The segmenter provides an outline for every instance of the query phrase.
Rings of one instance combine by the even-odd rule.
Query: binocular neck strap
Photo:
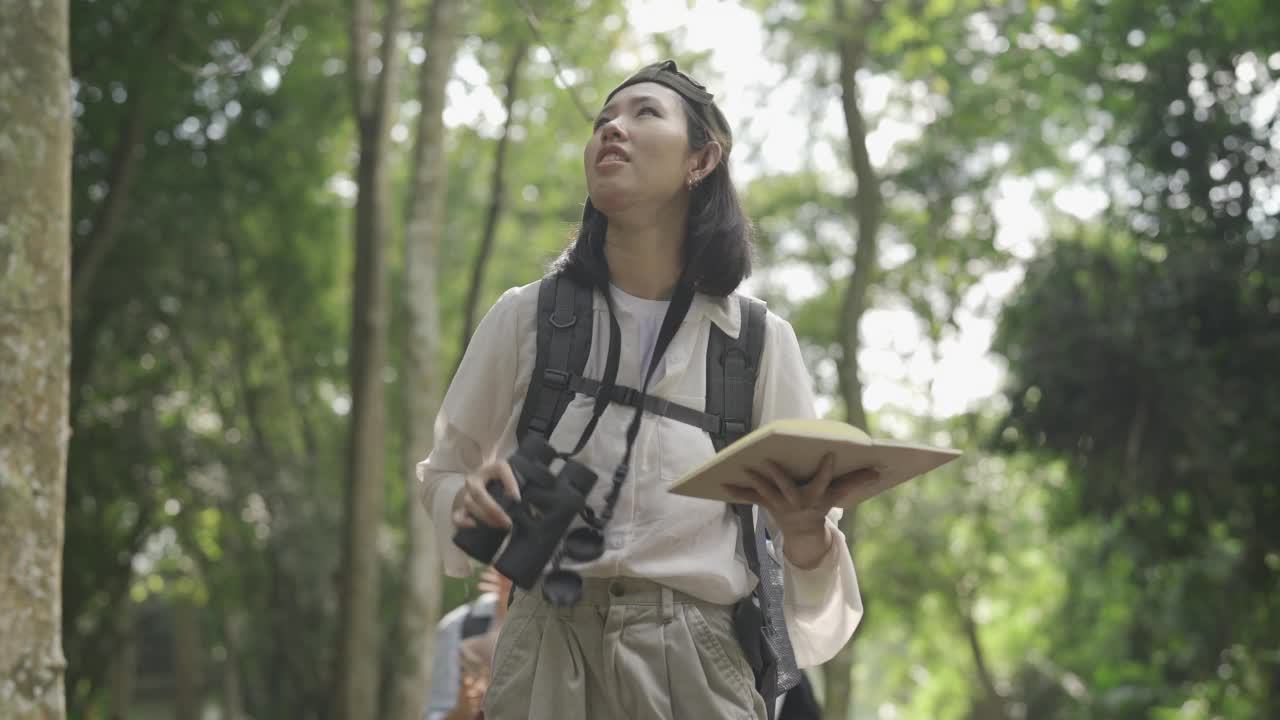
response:
[[[691,285],[684,282],[681,276],[676,292],[665,314],[655,346],[653,356],[645,375],[640,391],[640,398],[627,431],[624,456],[615,470],[611,490],[606,499],[606,506],[601,518],[605,524],[611,518],[619,496],[622,485],[628,475],[632,451],[639,431],[649,384],[659,364],[680,326],[686,317],[694,296],[694,292]],[[612,318],[613,308],[610,300],[610,312]]]
[[[610,328],[609,345],[604,376],[602,380],[601,391],[596,397],[591,418],[583,430],[572,452],[562,455],[562,459],[567,459],[576,455],[583,449],[594,431],[598,422],[608,405],[615,386],[620,357],[620,341],[621,331],[614,312],[612,300],[607,289],[604,294],[609,311]]]
[[[646,371],[635,413],[627,430],[624,456],[614,473],[612,486],[602,515],[597,518],[587,507],[586,516],[589,523],[599,529],[611,518],[619,496],[621,487],[628,474],[631,455],[639,429],[648,387],[657,367],[687,314],[694,296],[694,289],[682,278],[664,316],[650,364]],[[572,452],[561,454],[562,459],[568,459],[578,454],[586,445],[610,402],[616,382],[621,351],[620,344],[621,334],[610,290],[606,287],[604,291],[610,322],[609,345],[605,371],[600,390],[595,399],[592,416],[583,430]]]
[[[639,423],[649,383],[660,361],[686,316],[692,302],[694,291],[682,282],[665,314],[655,346],[654,352],[642,385],[640,401],[637,405],[637,411],[627,432],[627,444],[623,464],[628,464],[633,444],[638,433]],[[564,460],[578,454],[585,447],[610,401],[615,387],[621,352],[620,347],[621,330],[617,318],[611,294],[607,287],[603,292],[608,310],[610,325],[609,344],[605,370],[600,389],[596,396],[592,415],[571,452],[561,455]]]

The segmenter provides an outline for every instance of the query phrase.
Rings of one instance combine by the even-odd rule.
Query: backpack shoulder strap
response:
[[[741,312],[740,332],[737,338],[730,338],[716,326],[712,326],[708,344],[706,400],[706,412],[722,416],[720,432],[711,434],[717,452],[752,430],[754,394],[763,352],[766,327],[766,308],[763,302],[742,296],[737,296]],[[767,659],[752,670],[756,674],[757,688],[765,699],[770,720],[774,717],[773,699],[798,683],[801,674],[796,664],[785,622],[783,607],[784,593],[781,568],[769,553],[763,518],[757,521],[751,505],[737,504],[733,506],[741,529],[743,549],[749,568],[759,579],[750,600],[757,606],[761,623],[759,641],[768,646]]]
[[[708,344],[705,413],[722,418],[719,431],[710,433],[717,452],[744,435],[752,428],[754,391],[764,345],[766,310],[764,302],[739,295],[734,295],[740,307],[740,328],[737,338],[731,338],[712,323]]]
[[[582,375],[590,352],[594,320],[594,294],[591,288],[575,282],[562,272],[545,276],[540,283],[536,314],[536,359],[517,429],[517,442],[522,441],[528,432],[534,432],[545,438],[551,434],[574,395],[569,379]]]

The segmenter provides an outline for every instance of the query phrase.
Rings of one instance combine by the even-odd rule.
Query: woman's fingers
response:
[[[770,483],[785,497],[787,504],[797,507],[805,506],[804,497],[793,478],[777,463],[773,461],[767,461],[764,470]]]
[[[465,506],[465,502],[468,490],[464,480],[464,484],[455,495],[452,505],[450,516],[455,528],[471,528],[475,527],[475,521],[467,512]]]
[[[851,491],[860,486],[873,483],[879,479],[881,473],[873,468],[866,468],[847,473],[832,480],[824,496],[824,501],[833,507],[840,504]]]
[[[761,470],[747,468],[747,476],[751,486],[762,499],[764,505],[772,507],[783,507],[788,503],[780,489],[780,485],[790,482],[785,477],[775,478],[776,470],[766,467]]]
[[[456,528],[474,528],[476,525],[475,521],[467,512],[463,506],[460,506],[452,512],[451,518]],[[466,493],[465,488],[459,493]]]
[[[825,496],[833,478],[834,464],[834,453],[825,453],[814,475],[801,489],[804,500],[803,504],[809,506],[818,505]]]
[[[762,505],[763,499],[755,489],[735,485],[725,484],[721,486],[737,501],[745,504]]]
[[[514,500],[519,501],[521,497],[519,486],[514,474],[508,462],[503,461],[494,463],[488,466],[486,476],[490,478],[495,477],[499,478],[502,482],[505,494]]]
[[[814,476],[802,485],[798,484],[781,465],[771,459],[757,468],[749,468],[746,473],[751,481],[751,486],[767,504],[777,508],[790,508],[797,509],[815,507],[822,503],[833,481],[834,455],[828,452],[823,458]]]
[[[478,472],[467,477],[465,486],[462,491],[464,493],[461,510],[470,517],[471,525],[465,525],[455,516],[455,524],[459,527],[474,527],[476,523],[498,528],[507,529],[511,527],[510,518],[489,492],[488,485],[490,481],[496,479],[501,483],[505,494],[509,497],[519,499],[519,490],[514,475],[506,462],[489,464]]]
[[[478,522],[487,526],[506,529],[511,527],[510,519],[485,488],[482,484],[478,488],[469,483],[463,509]]]

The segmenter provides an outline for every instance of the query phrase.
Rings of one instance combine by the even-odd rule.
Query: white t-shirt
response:
[[[619,315],[625,314],[629,316],[642,355],[640,364],[641,372],[641,384],[651,362],[664,317],[671,301],[646,299],[630,295],[611,283],[610,288],[615,310]],[[624,322],[619,318],[620,325]],[[635,389],[641,389],[638,384]]]

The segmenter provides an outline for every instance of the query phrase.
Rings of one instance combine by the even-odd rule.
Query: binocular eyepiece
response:
[[[544,438],[530,432],[508,460],[520,490],[521,497],[518,501],[506,495],[500,480],[492,479],[485,488],[512,521],[510,530],[482,525],[456,530],[454,544],[480,563],[492,565],[515,585],[525,590],[530,590],[544,570],[576,515],[585,507],[587,497],[597,481],[596,475],[583,464],[567,459],[557,474],[551,472],[550,465],[558,455]],[[505,542],[506,546],[495,562],[494,558]]]

